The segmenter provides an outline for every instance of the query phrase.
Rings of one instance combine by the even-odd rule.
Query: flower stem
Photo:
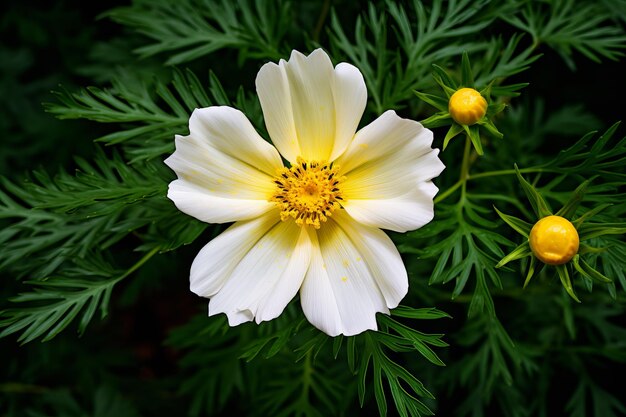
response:
[[[465,196],[466,192],[466,186],[469,176],[469,167],[470,163],[469,163],[471,148],[471,142],[470,137],[466,135],[465,145],[459,180],[461,182],[462,190],[462,200]]]
[[[449,188],[444,192],[440,194],[434,199],[434,203],[436,204],[443,200],[452,194],[462,185],[462,181],[458,180],[454,185]]]
[[[162,249],[157,246],[147,253],[138,261],[132,266],[123,274],[116,278],[115,277],[115,282],[120,281],[128,276],[137,270],[142,266],[157,253]]]
[[[504,175],[513,175],[517,172],[512,169],[508,169],[510,170],[505,170],[489,171],[471,175],[467,178],[470,180],[487,177],[493,176]],[[544,172],[544,169],[535,167],[530,167],[532,168],[520,169],[519,170],[520,173],[525,173]]]
[[[320,35],[324,27],[324,22],[325,22],[329,12],[331,3],[330,0],[325,0],[322,6],[320,14],[313,32],[312,38],[315,42],[319,42]]]
[[[504,175],[515,175],[516,171],[514,169],[502,170],[488,171],[471,175],[467,172],[463,171],[465,166],[469,172],[469,163],[466,165],[462,163],[461,171],[461,175],[458,181],[445,191],[437,196],[434,200],[435,204],[445,199],[455,192],[459,187],[463,186],[463,191],[465,191],[465,186],[466,182],[482,178]],[[536,173],[545,172],[545,169],[538,167],[529,167],[531,168],[519,169],[519,172],[523,174],[528,173]],[[465,153],[463,162],[465,162]],[[467,141],[466,143],[466,149],[467,147]]]
[[[443,200],[455,192],[459,187],[463,186],[463,195],[465,195],[465,185],[468,179],[470,178],[469,173],[469,161],[471,145],[470,139],[466,136],[465,146],[464,150],[460,176],[458,181],[453,185],[445,191],[437,196],[434,200],[435,204]]]

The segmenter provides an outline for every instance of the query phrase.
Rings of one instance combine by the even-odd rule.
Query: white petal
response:
[[[246,117],[240,111],[227,107],[211,107],[195,110],[190,120],[190,136],[176,136],[176,151],[164,162],[177,173],[179,180],[171,183],[168,195],[182,211],[204,221],[211,222],[225,222],[246,219],[267,211],[272,206],[267,201],[276,188],[271,179],[282,166],[282,162],[276,149],[261,138],[256,132]]]
[[[256,89],[261,105],[267,130],[273,143],[284,158],[294,164],[301,152],[298,142],[298,138],[295,126],[288,78],[284,68],[286,64],[282,59],[279,64],[271,63],[265,64],[260,70],[256,78]]]
[[[213,194],[205,188],[194,184],[188,181],[179,179],[169,183],[168,197],[173,201],[179,210],[196,218],[202,221],[212,223],[222,223],[255,218],[275,208],[276,205],[266,200],[254,199],[238,199],[221,197]]]
[[[336,66],[335,70],[333,88],[333,93],[335,105],[336,123],[336,128],[334,145],[332,153],[328,160],[333,161],[344,152],[354,137],[357,128],[366,106],[367,98],[367,91],[363,77],[359,70],[352,65],[345,63],[341,63]]]
[[[407,273],[397,250],[387,235],[378,229],[360,225],[344,213],[338,212],[317,231],[318,242],[313,241],[313,255],[310,266],[301,289],[301,301],[303,310],[308,320],[319,329],[332,336],[343,334],[348,336],[358,334],[369,329],[377,329],[376,312],[388,313],[390,308],[396,307],[408,291],[408,280]]]
[[[389,110],[368,125],[359,130],[347,150],[336,162],[341,165],[343,172],[349,172],[366,163],[396,154],[405,146],[410,146],[410,150],[417,156],[430,152],[433,138],[432,132],[415,121],[399,117],[393,110]]]
[[[245,115],[239,110],[225,106],[214,106],[195,110],[190,119],[190,136],[199,138],[211,147],[243,162],[251,167],[262,171],[271,176],[275,175],[277,169],[281,169],[283,165],[279,154],[273,146],[261,138]]]
[[[338,303],[339,303],[327,271],[327,266],[322,255],[319,243],[317,236],[317,232],[311,230],[312,251],[312,255],[309,268],[307,272],[300,291],[300,298],[303,311],[309,322],[325,333],[333,337],[344,333],[344,327]],[[336,227],[332,222],[328,222],[323,225],[325,227]],[[376,328],[376,324],[369,323],[368,328]]]
[[[334,69],[328,56],[322,49],[316,49],[308,57],[294,50],[288,62],[281,59],[278,65],[269,63],[262,67],[256,79],[256,86],[268,131],[273,142],[285,158],[294,164],[299,155],[308,160],[330,160],[343,152],[353,137],[366,104],[366,90],[362,75],[356,68],[348,64],[340,64]]]
[[[267,215],[248,221],[236,222],[202,248],[192,263],[190,274],[190,287],[191,291],[202,297],[213,297],[222,287],[235,268],[250,250],[267,232],[271,228],[280,221],[278,216]]]
[[[235,267],[228,273],[223,285],[211,299],[209,303],[209,316],[226,312],[230,324],[235,325],[255,319],[257,323],[273,319],[279,315],[298,291],[310,262],[311,254],[311,244],[306,229],[299,227],[292,221],[275,223],[238,261]]]
[[[417,122],[399,117],[392,111],[388,111],[369,125],[359,131],[345,153],[336,161],[346,178],[342,186],[345,201],[343,205],[347,212],[359,221],[368,225],[402,232],[420,227],[432,219],[433,213],[433,198],[438,190],[430,180],[440,174],[445,167],[438,157],[439,150],[430,148],[432,141],[432,132]]]
[[[439,149],[433,149],[424,154],[411,153],[411,145],[406,144],[395,154],[390,154],[370,162],[361,165],[349,172],[344,174],[347,178],[342,185],[342,189],[347,199],[387,199],[404,195],[412,191],[416,185],[429,181],[440,173],[445,167],[438,157]]]
[[[397,197],[385,199],[354,199],[347,201],[344,205],[345,211],[356,220],[365,225],[400,232],[404,232],[422,227],[434,218],[434,207],[433,198],[439,189],[430,181],[420,183],[414,186],[413,190],[406,194]]]

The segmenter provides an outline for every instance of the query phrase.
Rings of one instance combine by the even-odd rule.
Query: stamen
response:
[[[341,184],[346,178],[339,175],[339,167],[322,161],[306,161],[298,156],[297,163],[290,168],[282,168],[274,179],[277,189],[275,193],[269,200],[276,203],[281,211],[280,215],[283,222],[292,217],[298,225],[303,226],[311,225],[316,229],[320,228],[322,222],[326,222],[331,215],[333,211],[341,207],[340,201],[343,201],[341,190]]]

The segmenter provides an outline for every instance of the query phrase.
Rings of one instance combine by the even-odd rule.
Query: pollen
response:
[[[570,261],[578,251],[579,245],[579,236],[577,230],[570,221],[560,216],[551,215],[540,219],[533,227],[530,232],[529,241],[533,253],[540,261],[550,265],[559,265],[564,264]]]
[[[478,91],[472,88],[461,88],[454,93],[450,98],[449,103],[449,112],[454,121],[460,124],[467,125],[472,125],[476,123],[485,116],[487,109],[487,102]]]
[[[269,200],[276,203],[281,211],[280,215],[283,222],[293,218],[299,226],[312,226],[316,229],[320,228],[322,223],[327,221],[334,211],[340,208],[343,200],[341,186],[345,178],[339,174],[339,167],[323,161],[306,161],[298,156],[297,163],[289,168],[282,168],[274,179],[277,189]]]

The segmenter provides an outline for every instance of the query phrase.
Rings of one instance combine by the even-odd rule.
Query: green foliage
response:
[[[347,60],[357,66],[362,72],[371,96],[374,112],[379,113],[390,108],[397,108],[410,97],[412,90],[421,90],[432,84],[428,81],[429,65],[436,62],[442,63],[460,55],[464,51],[482,51],[487,47],[487,43],[474,42],[470,47],[455,44],[453,40],[478,32],[491,22],[487,19],[479,19],[480,11],[488,2],[484,1],[474,2],[464,0],[444,5],[443,1],[435,1],[433,7],[427,10],[421,2],[413,1],[408,9],[396,3],[389,2],[385,4],[385,12],[379,12],[374,5],[370,3],[366,15],[357,17],[355,28],[354,42],[350,40],[336,14],[331,17],[332,43]],[[387,47],[394,41],[387,39],[392,35],[400,47],[399,52]]]
[[[500,322],[493,317],[484,315],[469,319],[464,328],[458,335],[458,343],[471,353],[455,364],[458,368],[454,373],[458,373],[458,380],[451,381],[452,384],[459,384],[463,386],[473,385],[473,395],[479,398],[469,398],[460,404],[461,414],[469,414],[472,408],[467,405],[475,401],[488,405],[499,390],[499,385],[503,383],[510,387],[513,383],[513,371],[521,368],[524,355],[516,346]],[[536,370],[536,365],[529,361],[526,365]]]
[[[410,247],[406,244],[399,249],[406,253],[416,253],[422,257],[436,259],[428,284],[445,284],[454,280],[455,284],[450,296],[455,299],[464,291],[471,277],[475,280],[474,291],[469,311],[470,315],[484,311],[495,316],[495,310],[491,294],[490,284],[502,289],[502,282],[494,267],[498,258],[504,255],[499,245],[511,245],[510,241],[494,231],[496,224],[483,216],[490,212],[479,205],[484,196],[466,194],[456,205],[439,205],[439,210],[435,221],[419,231],[408,233],[407,238],[412,242]],[[434,244],[424,244],[436,237],[438,242]]]
[[[95,417],[139,417],[140,415],[133,405],[118,392],[111,388],[106,386],[101,386],[94,394],[91,407],[84,409],[68,391],[61,391],[48,394],[44,396],[49,408],[53,410],[53,414],[46,412],[33,411],[28,413],[28,417],[82,417],[87,415]]]
[[[123,144],[131,163],[151,159],[173,152],[174,148],[172,139],[173,133],[187,133],[189,116],[194,109],[216,105],[234,105],[244,111],[248,110],[252,121],[258,123],[260,112],[257,102],[251,103],[240,89],[235,103],[231,103],[217,77],[211,72],[207,88],[192,71],[174,70],[170,87],[158,80],[148,84],[145,80],[135,79],[132,74],[122,72],[112,80],[112,89],[86,88],[74,94],[66,91],[56,93],[59,103],[45,103],[46,110],[62,119],[86,119],[104,123],[123,123],[124,128],[94,140],[110,145]]]
[[[21,331],[20,341],[28,342],[42,336],[44,341],[54,337],[80,315],[79,332],[83,332],[97,311],[101,310],[101,317],[106,316],[113,286],[138,268],[158,251],[172,250],[195,239],[207,226],[199,222],[181,222],[175,218],[180,215],[164,197],[166,182],[169,176],[162,166],[148,163],[142,165],[142,172],[127,165],[116,152],[109,160],[104,153],[98,152],[94,166],[79,158],[76,162],[78,169],[74,177],[62,171],[54,179],[42,172],[34,172],[35,180],[26,182],[20,187],[7,181],[3,183],[15,196],[0,191],[0,218],[13,220],[12,224],[0,231],[0,240],[4,248],[1,265],[31,279],[24,283],[34,286],[34,291],[21,294],[10,301],[24,303],[24,307],[10,308],[0,313],[1,337]],[[125,273],[119,272],[102,254],[102,250],[111,248],[132,233],[145,236],[150,240],[137,248],[148,253]],[[22,262],[30,258],[38,262]]]
[[[38,306],[27,308],[18,308],[1,312],[3,318],[0,322],[0,326],[6,326],[0,336],[6,336],[22,330],[19,341],[25,343],[29,342],[41,336],[43,341],[50,340],[65,328],[81,311],[85,310],[79,324],[79,333],[83,332],[99,308],[103,319],[107,313],[107,308],[116,279],[97,282],[82,280],[71,277],[62,277],[56,281],[38,282],[26,282],[35,285],[35,291],[14,297],[10,300],[17,303],[32,303]],[[105,277],[111,272],[104,268],[102,272]],[[86,277],[91,271],[87,269]]]
[[[571,0],[541,2],[527,2],[521,14],[501,16],[509,23],[517,28],[530,34],[535,45],[545,43],[556,50],[562,57],[570,68],[574,68],[575,64],[571,57],[572,51],[576,50],[591,60],[599,63],[601,57],[616,60],[623,55],[624,44],[626,40],[623,32],[620,28],[604,24],[609,20],[613,19],[614,15],[606,6],[592,2],[585,4]]]
[[[130,167],[115,153],[110,160],[100,151],[96,156],[94,166],[81,159],[77,160],[78,170],[74,177],[62,171],[55,179],[43,172],[34,172],[34,179],[23,182],[21,187],[4,179],[3,184],[12,195],[0,191],[0,218],[12,220],[12,224],[0,231],[0,241],[4,246],[3,257],[0,263],[3,267],[13,267],[22,274],[32,275],[36,279],[43,279],[56,271],[65,261],[84,257],[92,250],[109,248],[131,233],[145,227],[160,227],[158,223],[178,213],[164,196],[169,175],[161,164],[144,163],[140,171]],[[176,247],[188,241],[199,230],[189,223],[183,230],[188,230],[170,248]],[[21,262],[24,258],[37,259],[38,262],[27,263]],[[163,211],[159,213],[152,210],[156,207]]]
[[[21,294],[9,300],[16,303],[27,303],[29,307],[15,308],[0,312],[0,327],[5,327],[0,334],[0,338],[17,332],[21,332],[18,342],[26,343],[43,336],[42,341],[50,340],[61,332],[77,317],[82,313],[78,326],[78,331],[82,334],[98,309],[102,319],[108,314],[108,306],[114,285],[139,268],[157,252],[158,247],[147,254],[126,272],[122,273],[113,270],[111,266],[101,259],[86,259],[77,261],[74,267],[67,270],[65,274],[42,282],[24,282],[35,287],[33,292]]]
[[[289,28],[285,23],[291,21],[291,6],[289,2],[249,0],[234,3],[224,0],[217,1],[185,0],[176,2],[166,1],[137,1],[131,6],[114,9],[104,14],[113,20],[133,29],[155,41],[155,43],[137,48],[136,52],[144,57],[168,52],[167,64],[176,65],[208,55],[225,48],[238,49],[240,61],[251,58],[256,59],[280,59],[288,52],[282,45],[282,39]]]
[[[524,36],[518,35],[510,38],[506,45],[501,38],[495,38],[491,40],[486,52],[485,59],[479,62],[482,66],[474,70],[475,74],[475,85],[482,87],[486,86],[494,80],[497,81],[491,86],[490,93],[495,96],[499,96],[516,97],[520,95],[519,90],[527,85],[526,83],[520,83],[509,85],[500,85],[499,81],[528,70],[533,63],[542,56],[534,53],[534,48],[528,47],[522,51],[518,51],[518,47]]]
[[[429,361],[435,365],[444,366],[444,364],[428,345],[443,347],[448,345],[441,340],[442,334],[423,334],[391,318],[381,316],[382,328],[377,332],[368,332],[358,338],[362,340],[363,346],[358,349],[355,345],[361,342],[352,338],[347,341],[348,357],[348,363],[354,373],[359,374],[358,392],[361,405],[363,405],[366,392],[368,370],[371,365],[373,376],[373,389],[380,416],[387,416],[388,406],[384,386],[385,379],[394,402],[396,409],[400,416],[413,416],[432,415],[430,408],[416,397],[435,398],[416,377],[389,357],[385,350],[390,350],[394,352],[404,352],[416,350]],[[431,309],[421,311],[404,308],[400,308],[394,313],[400,317],[421,318],[430,318],[450,317],[444,313]],[[358,368],[350,365],[358,363]]]
[[[187,351],[186,356],[179,362],[184,376],[184,380],[179,389],[181,394],[193,398],[189,409],[191,415],[201,415],[204,410],[208,413],[222,409],[229,398],[242,392],[244,380],[242,365],[239,360],[239,352],[231,347],[239,342],[238,331],[226,332],[227,325],[221,317],[207,324],[206,314],[196,316],[185,325],[174,330],[170,335],[167,341],[168,345]]]
[[[584,136],[573,145],[559,152],[559,154],[549,162],[540,167],[545,170],[563,173],[576,173],[580,175],[589,177],[599,174],[606,180],[619,181],[626,179],[626,174],[619,169],[623,166],[623,162],[626,152],[626,138],[614,139],[613,137],[620,123],[617,123],[612,126],[602,135],[596,139],[596,132],[590,132]]]
[[[620,60],[626,43],[624,1],[136,1],[101,14],[110,21],[82,25],[78,37],[67,25],[55,25],[53,35],[42,31],[48,19],[68,23],[64,9],[43,10],[31,22],[17,5],[0,19],[0,32],[19,33],[22,46],[0,46],[0,92],[9,99],[0,106],[0,353],[9,359],[0,368],[0,407],[7,416],[205,415],[273,416],[379,415],[549,416],[549,415],[612,417],[626,414],[618,385],[598,376],[609,370],[620,376],[626,360],[625,140],[607,115],[622,87],[585,72],[601,60]],[[174,136],[188,134],[188,119],[194,109],[213,105],[237,106],[268,139],[253,85],[256,72],[266,62],[287,59],[292,48],[305,53],[322,46],[335,62],[347,61],[361,70],[368,88],[364,125],[386,110],[396,108],[402,117],[427,121],[435,112],[447,113],[449,96],[457,86],[474,85],[490,98],[489,123],[481,128],[449,124],[449,117],[435,114],[434,147],[448,147],[440,156],[447,168],[437,180],[435,218],[425,227],[407,234],[390,234],[399,247],[410,277],[410,293],[390,315],[378,315],[379,331],[331,339],[308,324],[296,299],[277,319],[229,328],[223,316],[206,318],[206,300],[198,300],[187,290],[190,263],[202,245],[223,230],[183,215],[165,195],[174,175],[161,161],[174,151]],[[529,258],[526,241],[536,215],[562,206],[586,240],[569,267],[543,269]],[[65,52],[53,73],[38,60],[53,38]],[[32,156],[47,154],[44,166],[27,175],[19,171],[33,165]],[[567,84],[568,67],[580,69],[575,85]],[[41,93],[62,82],[65,86],[52,99]],[[93,27],[105,26],[110,32],[94,34]],[[82,155],[70,163],[68,152]]]
[[[626,408],[619,399],[612,395],[608,392],[598,386],[598,384],[585,378],[580,381],[576,390],[567,404],[566,409],[571,417],[582,417],[588,415],[585,410],[587,410],[587,402],[590,401],[594,416],[616,417],[620,415],[626,414]]]
[[[204,314],[198,316],[171,334],[167,344],[187,352],[180,363],[186,378],[179,392],[192,398],[191,415],[211,414],[221,410],[234,396],[247,398],[245,402],[239,404],[243,411],[252,415],[309,416],[322,416],[350,406],[350,402],[356,394],[362,407],[368,403],[368,398],[372,393],[370,379],[373,378],[373,394],[381,414],[386,414],[390,404],[383,386],[388,385],[396,409],[403,416],[432,415],[432,411],[418,397],[434,398],[421,382],[398,362],[396,354],[418,353],[429,362],[439,366],[444,365],[431,347],[444,347],[448,344],[441,340],[442,335],[422,333],[393,318],[379,316],[380,332],[370,332],[354,337],[338,337],[334,341],[309,325],[301,314],[290,305],[280,318],[260,325],[243,325],[230,330],[222,317],[215,318],[208,324]],[[435,309],[416,309],[402,306],[393,311],[395,316],[412,321],[438,319],[450,316]],[[346,384],[351,384],[352,375],[358,380],[357,389],[346,391]]]

